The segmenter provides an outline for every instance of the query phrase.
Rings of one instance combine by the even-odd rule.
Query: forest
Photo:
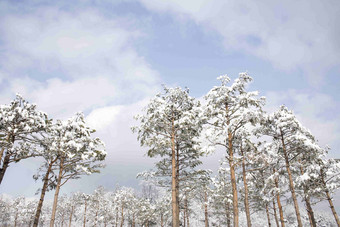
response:
[[[18,94],[10,104],[1,104],[0,109],[0,185],[11,165],[29,158],[39,158],[43,161],[33,178],[42,183],[38,191],[39,198],[35,199],[22,197],[10,198],[0,194],[0,226],[118,226],[172,227],[227,226],[270,226],[313,226],[340,226],[340,221],[333,198],[340,186],[340,160],[327,157],[330,147],[322,147],[310,131],[303,126],[291,110],[283,105],[273,112],[269,113],[265,111],[265,97],[261,97],[257,91],[248,91],[252,78],[246,71],[233,81],[226,75],[218,77],[219,84],[215,86],[202,98],[190,97],[188,88],[172,87],[163,86],[163,91],[152,98],[144,108],[141,114],[135,116],[136,124],[131,129],[142,147],[146,148],[146,155],[157,160],[152,169],[139,173],[136,177],[141,183],[141,189],[119,186],[111,190],[100,186],[91,194],[77,192],[67,195],[61,195],[63,184],[91,174],[99,174],[104,165],[105,158],[108,154],[103,141],[95,136],[95,130],[87,126],[84,114],[80,112],[66,120],[51,119],[34,104],[30,103]],[[201,168],[202,158],[215,152],[222,149],[224,155],[215,164],[219,167],[217,172]],[[325,201],[329,207],[328,211],[320,211],[317,205]],[[53,200],[44,199],[47,191],[54,191]]]

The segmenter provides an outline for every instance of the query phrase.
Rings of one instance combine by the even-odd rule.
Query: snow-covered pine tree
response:
[[[12,163],[31,157],[40,155],[40,138],[39,134],[44,132],[49,122],[46,114],[37,110],[36,104],[30,104],[19,95],[17,94],[16,98],[8,105],[0,105],[0,181],[0,185],[2,181],[8,166]]]
[[[140,123],[138,127],[133,127],[133,131],[138,134],[138,139],[142,146],[148,147],[147,155],[150,157],[160,156],[161,160],[156,165],[158,174],[167,177],[171,176],[172,206],[172,226],[177,227],[180,225],[179,216],[179,199],[180,181],[181,173],[194,168],[202,162],[198,159],[204,154],[199,148],[199,143],[198,138],[202,128],[202,121],[200,108],[200,104],[194,98],[190,97],[188,89],[182,89],[178,87],[174,88],[170,88],[164,87],[164,94],[159,94],[149,102],[145,109],[145,115],[135,116]]]
[[[310,152],[303,147],[308,145],[304,142],[306,138],[312,138],[312,136],[301,124],[296,118],[295,115],[284,106],[281,106],[279,110],[269,115],[263,122],[264,127],[262,129],[262,134],[272,136],[273,140],[279,144],[279,152],[285,161],[285,165],[288,176],[289,182],[289,186],[291,193],[294,205],[298,226],[301,227],[303,226],[300,213],[297,197],[295,190],[294,182],[292,170],[292,164],[300,159],[303,153]]]
[[[235,141],[235,135],[240,128],[248,124],[254,124],[262,113],[262,107],[264,104],[264,98],[258,98],[258,92],[247,92],[246,89],[247,84],[253,80],[247,73],[240,73],[238,78],[229,86],[227,86],[230,81],[229,76],[221,76],[217,78],[221,81],[221,86],[216,86],[209,91],[205,98],[207,101],[206,106],[205,115],[209,120],[208,124],[209,130],[208,128],[209,135],[207,136],[213,145],[220,145],[226,148],[227,154],[228,163],[229,161],[231,181],[233,196],[233,221],[234,226],[239,226],[239,214],[237,188],[235,171],[237,163],[237,159],[235,155],[235,149],[234,145]]]
[[[53,226],[55,218],[59,192],[61,186],[71,179],[77,179],[82,175],[86,175],[99,172],[99,168],[103,167],[102,161],[105,159],[106,154],[103,142],[98,138],[92,138],[91,135],[94,131],[86,126],[83,114],[78,112],[75,116],[65,121],[58,121],[52,125],[48,132],[48,136],[45,141],[51,154],[55,157],[57,157],[57,161],[55,163],[55,168],[51,168],[55,176],[55,192],[50,225]]]

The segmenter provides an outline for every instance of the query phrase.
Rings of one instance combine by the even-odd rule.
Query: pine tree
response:
[[[0,181],[0,185],[7,169],[11,163],[19,162],[20,160],[41,155],[40,144],[40,134],[44,132],[49,122],[46,114],[37,110],[36,104],[30,104],[19,95],[17,95],[15,100],[12,101],[10,105],[1,105],[0,108]]]
[[[233,221],[234,226],[239,226],[239,214],[237,188],[236,177],[236,173],[237,159],[235,155],[235,135],[240,128],[248,124],[253,124],[257,122],[257,120],[261,114],[261,108],[264,103],[264,98],[258,98],[258,92],[246,92],[246,85],[253,80],[247,73],[240,73],[238,77],[230,87],[226,85],[230,82],[229,76],[222,76],[218,78],[221,82],[221,86],[216,86],[209,91],[205,98],[207,101],[205,114],[208,119],[209,134],[208,137],[212,144],[216,145],[220,145],[226,148],[227,152],[226,156],[229,162],[231,182],[233,195]]]
[[[202,120],[200,114],[199,102],[190,97],[188,89],[183,90],[180,88],[170,88],[164,87],[164,94],[159,94],[145,107],[145,115],[140,115],[135,118],[140,121],[140,126],[132,128],[137,134],[141,145],[149,148],[147,155],[150,157],[160,156],[161,160],[156,164],[157,170],[157,175],[167,177],[171,176],[172,208],[172,226],[178,227],[180,223],[179,218],[179,198],[181,174],[201,164],[199,157],[203,155],[203,152],[199,150],[199,146],[198,137],[202,128]]]

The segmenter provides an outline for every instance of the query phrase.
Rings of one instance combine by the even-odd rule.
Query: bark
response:
[[[242,163],[243,180],[244,184],[244,189],[245,197],[244,201],[246,214],[247,222],[247,226],[250,227],[251,227],[250,209],[249,208],[248,192],[248,188],[246,176],[246,173],[244,152],[241,145]]]
[[[266,206],[266,211],[268,223],[268,226],[271,227],[270,214],[269,215],[268,203],[266,203],[265,208]]]
[[[334,207],[333,202],[328,189],[327,190],[325,179],[324,181],[323,171],[321,168],[321,179],[324,186],[325,190],[326,197],[328,201],[334,217],[338,227],[340,227],[340,220],[338,216]]]
[[[59,192],[60,191],[62,175],[64,162],[64,158],[61,158],[60,160],[59,173],[57,182],[56,189],[54,196],[54,200],[52,210],[52,214],[50,223],[50,227],[54,227],[55,218],[56,214],[57,205]]]
[[[316,223],[313,210],[311,205],[309,196],[307,194],[307,189],[305,185],[304,187],[304,200],[306,204],[307,212],[310,224],[312,227],[316,227]],[[305,174],[304,173],[303,167],[301,165],[300,167],[301,175]]]
[[[71,207],[71,212],[69,220],[69,227],[71,227],[72,219],[73,214],[74,210],[74,206]]]
[[[161,227],[164,227],[163,220],[163,214],[161,214]]]
[[[239,225],[239,218],[238,201],[237,190],[236,179],[234,162],[233,158],[233,154],[232,133],[228,127],[228,149],[229,158],[230,172],[232,188],[233,198],[233,223],[234,227],[238,227]],[[227,115],[227,124],[228,126],[230,125],[230,121]],[[226,112],[228,115],[228,106],[226,103]]]
[[[208,227],[209,226],[208,215],[208,210],[207,201],[208,203],[207,197],[207,193],[205,189],[204,196],[204,203],[205,217],[205,227]]]
[[[45,174],[43,186],[41,192],[40,199],[37,208],[34,220],[33,227],[37,227],[38,225],[41,212],[45,195],[47,190],[49,178],[49,175],[51,171],[53,165],[55,161],[56,160],[51,160],[51,162],[49,164],[46,174]]]
[[[85,227],[86,223],[86,217],[87,205],[87,201],[85,197],[84,210],[84,216],[83,227]]]
[[[273,206],[274,216],[275,218],[276,226],[279,227],[279,222],[277,214],[277,212],[276,208],[275,199],[272,200]]]
[[[281,227],[285,227],[283,212],[282,205],[281,206],[280,196],[279,192],[276,192],[276,197],[279,210],[280,217]],[[275,186],[278,190],[279,186],[278,184],[278,180],[276,177],[275,180]],[[275,175],[276,171],[274,167],[273,170],[273,171]]]
[[[291,173],[289,160],[286,148],[284,139],[282,129],[281,132],[281,138],[283,151],[285,160],[287,173],[288,173],[290,190],[292,195],[296,215],[298,224],[298,227],[303,227],[301,219],[297,198],[295,192],[294,185],[292,177],[292,173]]]
[[[172,152],[172,227],[179,227],[179,215],[178,196],[178,181],[177,170],[176,153],[175,144],[174,119],[172,119],[172,127],[171,142],[172,148],[171,146]]]

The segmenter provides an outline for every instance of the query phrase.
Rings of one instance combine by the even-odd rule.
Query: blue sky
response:
[[[62,188],[63,192],[78,190],[90,192],[100,184],[112,189],[117,184],[131,186],[138,185],[135,177],[138,172],[152,167],[153,160],[146,158],[129,128],[135,123],[132,116],[138,113],[146,102],[161,89],[161,84],[187,86],[194,97],[201,97],[217,84],[216,77],[225,73],[235,78],[239,72],[248,71],[254,79],[251,89],[267,97],[267,110],[271,112],[283,104],[294,110],[300,120],[319,140],[321,145],[331,145],[331,157],[340,158],[340,91],[340,28],[337,23],[340,19],[340,3],[336,1],[256,1],[192,0],[182,1],[130,0],[112,1],[0,1],[0,104],[8,103],[18,92],[31,102],[37,103],[39,108],[54,118],[66,119],[79,110],[84,112],[90,125],[97,129],[97,134],[107,145],[107,166],[101,175],[92,176],[68,183]],[[41,183],[34,183],[32,176],[40,160],[27,160],[9,167],[0,189],[0,193],[32,196]],[[206,166],[216,166],[220,153],[208,159]]]

